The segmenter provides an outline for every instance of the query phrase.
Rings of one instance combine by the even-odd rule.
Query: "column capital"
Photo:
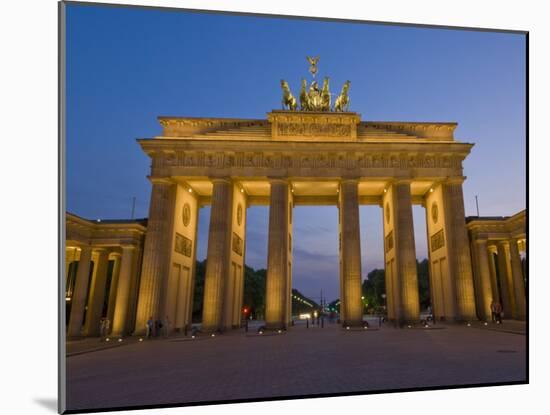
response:
[[[277,183],[288,184],[286,185],[290,184],[290,180],[288,178],[284,177],[278,177],[268,176],[267,178],[270,184]]]
[[[488,242],[488,251],[492,253],[497,253],[497,245],[493,242]]]
[[[220,177],[214,176],[210,176],[209,179],[213,184],[217,183],[221,183],[232,184],[233,182],[232,178],[228,176],[218,176]]]
[[[445,184],[451,184],[449,185],[456,184],[463,184],[466,179],[466,176],[456,176],[452,177],[448,177],[442,182]]]
[[[92,248],[93,252],[102,253],[108,253],[109,251],[109,249],[105,247],[99,247],[95,246],[93,247]]]
[[[391,186],[392,185],[411,184],[413,180],[410,178],[398,178],[394,179],[389,182]]]
[[[497,241],[498,246],[502,246],[504,247],[509,246],[510,242],[507,238],[506,240],[501,240]]]
[[[353,183],[357,183],[359,182],[359,178],[357,177],[342,177],[339,182],[341,183],[339,184],[349,183],[347,182]]]
[[[147,176],[147,179],[154,185],[170,185],[175,184],[170,177],[161,177]]]

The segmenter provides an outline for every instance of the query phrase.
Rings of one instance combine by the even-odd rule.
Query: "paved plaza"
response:
[[[387,326],[381,328],[345,330],[334,324],[327,324],[322,328],[315,326],[308,329],[302,323],[283,334],[236,331],[214,337],[178,337],[139,342],[135,339],[120,346],[73,354],[67,358],[68,409],[75,409],[243,399],[323,394],[500,382],[526,381],[526,336],[520,333],[526,328],[523,324],[506,324],[501,327],[476,323],[472,327],[451,325],[431,329],[413,328],[398,329]]]

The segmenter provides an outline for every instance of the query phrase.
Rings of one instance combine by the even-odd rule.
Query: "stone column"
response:
[[[230,179],[213,179],[213,190],[208,241],[206,275],[205,273],[202,329],[208,333],[222,329],[223,319],[225,283],[230,272],[229,263],[230,241],[231,243],[232,184]]]
[[[266,327],[269,329],[280,329],[286,327],[285,317],[287,308],[288,254],[289,186],[287,180],[277,179],[271,179],[270,184],[271,188],[269,222],[268,253],[267,275],[266,286],[266,300],[265,313]]]
[[[113,320],[112,325],[112,334],[115,336],[122,336],[126,334],[128,315],[130,291],[132,276],[132,271],[133,259],[135,248],[133,245],[122,246],[122,256],[120,262],[120,267],[118,279],[118,287],[116,291],[116,296]]]
[[[145,241],[136,317],[135,334],[140,335],[145,334],[147,321],[150,317],[154,319],[161,318],[159,311],[160,294],[165,280],[169,272],[169,262],[173,230],[173,222],[175,205],[176,185],[166,180],[153,180],[148,222]]]
[[[347,326],[358,326],[362,325],[363,315],[363,304],[361,298],[362,293],[361,278],[361,259],[360,236],[359,211],[358,188],[358,180],[354,179],[346,179],[341,181],[340,186],[339,197],[342,241],[341,242],[341,258],[342,262],[341,271],[342,290],[341,295],[341,309],[344,308],[343,313],[345,321],[341,322]]]
[[[478,295],[480,308],[478,311],[480,319],[491,320],[491,303],[493,296],[491,288],[490,274],[487,241],[485,240],[475,240],[475,244],[477,263],[477,271],[476,273],[478,281],[479,293]]]
[[[492,245],[488,246],[488,250],[487,254],[490,274],[492,298],[493,301],[500,301],[500,296],[498,288],[497,277],[495,262],[494,254],[496,253],[496,246]]]
[[[73,337],[80,336],[82,327],[84,311],[90,275],[90,270],[92,251],[91,246],[84,246],[81,249],[76,278],[75,286],[73,295],[67,337]]]
[[[501,290],[501,299],[505,318],[515,318],[515,309],[512,289],[513,287],[511,283],[512,279],[509,271],[507,250],[508,248],[508,241],[499,241],[498,246],[498,273]]]
[[[112,331],[113,326],[113,322],[116,300],[118,285],[119,276],[121,261],[121,256],[118,252],[114,252],[116,253],[111,254],[114,260],[110,286],[107,316],[110,322],[110,330]]]
[[[108,258],[109,252],[105,249],[96,249],[97,255],[97,263],[95,267],[88,303],[88,308],[86,314],[86,320],[84,328],[84,332],[86,336],[98,336],[100,333],[99,323],[101,318],[105,299],[108,265]]]
[[[476,319],[476,313],[471,261],[470,250],[466,226],[462,185],[462,178],[448,180],[443,186],[444,205],[445,211],[446,228],[447,230],[446,235],[449,248],[449,266],[455,286],[457,310],[459,320],[471,320]]]
[[[523,276],[521,260],[518,247],[518,241],[514,239],[510,243],[510,255],[512,275],[513,285],[513,290],[515,302],[515,318],[521,320],[525,320],[526,316],[525,287]]]
[[[419,320],[420,307],[419,300],[416,258],[411,194],[409,181],[399,181],[394,184],[395,212],[395,225],[394,229],[395,237],[396,261],[396,267],[400,303],[398,307],[399,312],[398,319],[405,322],[411,322]]]

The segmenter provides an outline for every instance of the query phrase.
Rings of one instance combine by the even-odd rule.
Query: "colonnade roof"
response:
[[[108,247],[127,245],[139,246],[143,243],[143,239],[147,228],[147,218],[133,219],[111,219],[103,220],[99,219],[93,220],[86,219],[72,213],[66,211],[66,241],[67,245],[81,246]]]
[[[527,228],[527,212],[525,209],[511,216],[502,217],[494,216],[483,216],[485,217],[472,216],[466,217],[467,228],[473,240],[484,240],[493,241],[513,239],[525,239]]]

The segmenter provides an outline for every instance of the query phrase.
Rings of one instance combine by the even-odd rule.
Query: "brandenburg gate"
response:
[[[269,112],[266,119],[245,119],[158,117],[163,130],[160,136],[137,140],[150,159],[152,191],[137,306],[135,334],[144,333],[147,319],[167,316],[179,326],[190,324],[199,207],[211,204],[203,310],[203,331],[218,331],[240,326],[241,317],[247,206],[269,205],[269,227],[265,316],[267,329],[285,329],[291,320],[292,243],[293,207],[301,205],[336,205],[339,210],[339,231],[341,320],[346,326],[361,325],[363,318],[359,205],[376,205],[382,207],[388,317],[399,322],[419,321],[419,302],[412,206],[418,203],[426,208],[430,264],[437,263],[437,269],[431,270],[433,304],[437,315],[449,320],[469,320],[477,318],[469,242],[466,228],[462,185],[464,180],[462,163],[474,145],[454,140],[455,123],[431,123],[363,121],[358,113],[349,111],[348,81],[331,109],[328,81],[326,77],[321,90],[315,80],[306,92],[307,83],[303,80],[299,109],[287,83],[282,81],[284,109]]]

